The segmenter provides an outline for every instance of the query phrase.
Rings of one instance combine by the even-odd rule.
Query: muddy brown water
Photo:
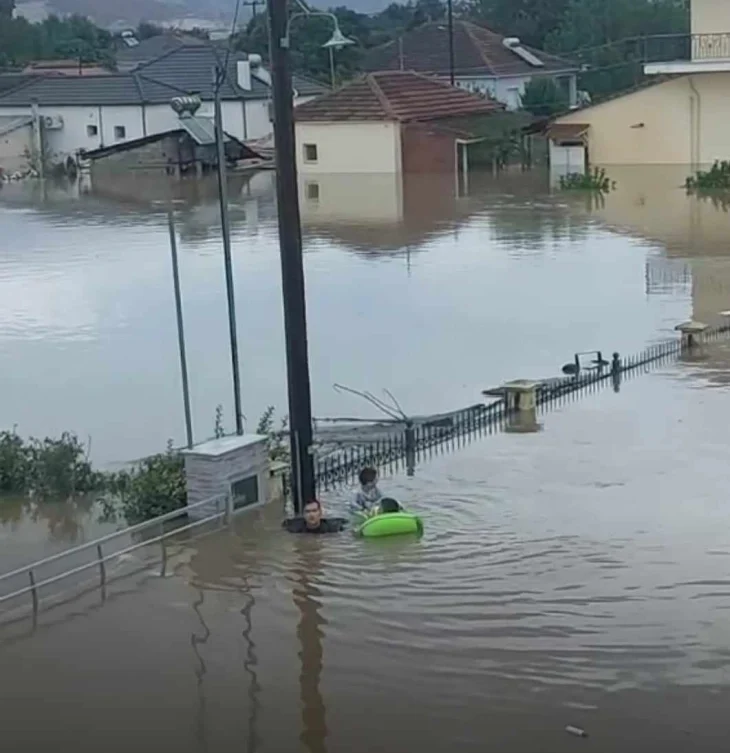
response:
[[[539,417],[541,432],[488,436],[421,462],[412,478],[395,474],[382,485],[424,516],[425,538],[359,542],[347,535],[312,539],[282,533],[278,505],[237,517],[234,528],[180,546],[165,577],[146,559],[111,583],[104,604],[97,591],[41,614],[35,630],[28,619],[0,628],[0,716],[6,749],[34,753],[67,746],[77,751],[284,751],[545,752],[725,751],[730,677],[730,594],[727,484],[730,346],[720,342],[695,360],[672,364],[609,389],[571,401]],[[600,207],[576,206],[543,192],[534,216],[535,186],[512,185],[507,194],[476,196],[467,217],[421,235],[404,221],[378,236],[387,248],[409,243],[420,253],[379,253],[362,245],[367,231],[320,217],[308,237],[320,239],[308,263],[320,323],[335,301],[326,280],[338,291],[341,358],[326,367],[384,381],[400,355],[383,320],[365,318],[353,291],[365,278],[377,290],[405,290],[397,312],[433,322],[443,313],[443,327],[410,329],[409,361],[422,364],[421,376],[401,376],[403,390],[420,406],[436,395],[450,406],[488,380],[553,372],[578,341],[630,349],[664,336],[684,317],[710,318],[727,306],[728,272],[719,219],[667,190],[659,198],[673,210],[663,216],[656,186],[672,185],[665,176],[649,185],[639,176]],[[54,276],[87,293],[103,280],[149,291],[162,284],[164,261],[144,261],[151,233],[162,239],[160,220],[129,210],[124,247],[111,245],[114,220],[82,202],[64,210],[9,202],[13,219],[41,239],[49,222],[69,234],[67,216],[108,243],[63,267],[62,258],[29,264],[27,308],[11,308],[2,349],[18,358],[24,374],[2,374],[5,395],[42,394],[50,382],[46,373],[28,367],[44,358],[83,360],[54,388],[69,399],[50,414],[32,400],[6,400],[35,431],[51,431],[73,408],[83,431],[91,427],[103,463],[125,455],[155,415],[147,440],[151,446],[179,420],[177,395],[164,402],[148,361],[138,366],[151,318],[135,318],[110,288],[82,315],[33,283]],[[41,529],[21,508],[4,520],[1,556],[38,553],[63,546],[106,530],[89,509],[37,516]],[[214,248],[197,224],[186,240],[202,292],[189,294],[193,311],[202,315],[213,293],[202,270]],[[358,359],[350,330],[369,320],[381,359]],[[472,344],[468,370],[444,357],[417,360],[454,340],[458,319],[461,350]],[[208,410],[224,381],[206,370],[199,375],[198,398]],[[249,285],[268,279],[273,263],[260,251],[247,268]],[[130,419],[93,423],[112,386],[119,390],[108,415]],[[267,250],[271,241],[262,209],[254,235]],[[345,491],[324,495],[329,510],[340,511],[347,498]],[[324,412],[343,407],[322,387],[317,398]],[[273,350],[259,350],[261,373],[269,373]],[[115,276],[94,272],[94,258],[102,266],[114,258]],[[147,408],[144,420],[128,409],[137,398]],[[173,350],[160,373],[175,375]],[[125,383],[136,367],[143,370],[139,385]],[[255,398],[264,404],[276,388],[270,384]],[[586,730],[586,739],[565,732],[567,724]],[[535,331],[550,304],[551,323]],[[505,281],[521,292],[514,303]],[[93,378],[82,389],[83,365]],[[51,241],[35,246],[53,256]]]
[[[425,517],[426,533],[422,540],[356,541],[347,535],[310,538],[281,533],[277,505],[238,518],[234,528],[186,545],[172,560],[173,573],[161,579],[153,568],[115,582],[103,606],[97,594],[42,614],[35,633],[27,622],[5,627],[0,636],[3,736],[11,750],[41,751],[58,744],[79,750],[244,751],[441,751],[447,746],[460,751],[724,751],[730,658],[727,612],[730,605],[727,474],[730,451],[724,431],[730,398],[723,388],[712,388],[701,365],[686,363],[627,382],[618,395],[609,390],[566,405],[541,417],[540,433],[492,435],[422,463],[413,478],[394,476],[382,483]],[[338,511],[345,502],[345,493],[327,495],[329,510]],[[565,731],[566,724],[585,729],[590,736],[576,739]],[[42,723],[29,723],[29,709]]]

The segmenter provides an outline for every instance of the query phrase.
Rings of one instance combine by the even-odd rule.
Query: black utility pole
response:
[[[453,87],[455,84],[455,72],[454,49],[453,9],[453,0],[447,0],[448,33],[449,37],[449,61],[450,83]]]
[[[286,0],[268,0],[268,9],[272,77],[279,241],[281,263],[287,367],[290,437],[292,466],[292,493],[295,512],[300,512],[305,502],[315,497],[314,463],[312,453],[312,417],[307,337],[305,287],[296,164],[296,151],[293,108],[293,93],[288,44],[288,17]]]
[[[241,401],[241,395],[234,291],[227,187],[225,145],[225,136],[223,128],[221,96],[220,90],[225,80],[226,71],[217,66],[214,72],[214,121],[217,158],[217,170],[225,275],[229,325],[230,350],[231,354],[236,430],[237,435],[243,435],[243,415]]]

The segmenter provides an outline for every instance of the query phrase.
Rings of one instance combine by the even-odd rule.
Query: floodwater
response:
[[[360,543],[349,537],[293,537],[280,532],[278,504],[237,517],[234,528],[181,546],[164,578],[142,561],[138,572],[112,582],[105,604],[97,593],[42,613],[36,630],[27,620],[0,629],[0,703],[3,741],[10,750],[38,752],[69,744],[77,751],[353,751],[499,751],[505,753],[575,751],[726,751],[726,710],[730,694],[730,638],[725,621],[730,604],[727,484],[730,345],[721,341],[691,361],[675,363],[544,413],[539,433],[491,435],[422,462],[413,477],[387,477],[382,485],[425,517],[425,538]],[[403,186],[393,205],[335,181],[303,190],[314,399],[317,415],[364,413],[364,408],[330,389],[334,380],[374,390],[388,386],[412,413],[475,403],[481,389],[510,378],[554,375],[576,350],[632,351],[671,333],[675,323],[693,317],[711,322],[728,306],[730,267],[724,210],[689,200],[677,189],[682,177],[645,172],[617,175],[618,190],[597,205],[552,193],[539,175],[473,180],[468,197],[438,203],[432,186]],[[182,426],[164,217],[109,197],[55,194],[40,203],[15,186],[0,196],[0,217],[10,249],[0,253],[0,353],[14,367],[0,374],[4,419],[24,433],[54,433],[68,427],[93,436],[93,457],[109,464],[157,449],[169,435],[179,440]],[[284,406],[276,244],[270,186],[265,181],[235,193],[235,259],[246,410],[254,417],[267,403]],[[228,389],[224,293],[214,204],[203,194],[180,209],[181,259],[196,417],[201,433]],[[95,531],[94,512],[80,507],[65,541],[75,542]],[[6,540],[32,520],[21,511],[0,529]],[[326,496],[329,510],[340,510],[344,492]],[[586,739],[565,732],[567,724],[587,730]]]
[[[37,752],[67,745],[77,751],[302,751],[315,752],[391,750],[430,753],[444,750],[552,753],[556,751],[726,751],[726,710],[730,694],[730,637],[726,623],[730,599],[727,478],[730,449],[725,436],[730,397],[724,388],[707,389],[704,364],[679,364],[625,383],[618,395],[608,388],[541,416],[541,433],[491,435],[421,465],[414,476],[385,479],[382,484],[425,517],[424,539],[359,542],[347,536],[295,537],[280,531],[278,505],[238,517],[234,529],[188,544],[170,561],[174,574],[161,579],[154,568],[114,582],[103,606],[98,593],[42,614],[35,633],[29,621],[0,630],[3,738],[10,750]],[[590,737],[577,739],[564,731],[568,724],[584,729]],[[327,504],[336,511],[344,498],[332,494]],[[28,723],[29,708],[40,723]]]

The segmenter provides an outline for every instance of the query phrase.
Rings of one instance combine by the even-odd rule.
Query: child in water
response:
[[[383,497],[377,485],[378,475],[375,468],[367,467],[362,470],[359,475],[360,487],[351,506],[351,511],[356,514],[367,517],[383,513],[400,512],[400,506],[395,499]]]
[[[357,514],[367,516],[378,512],[378,504],[383,496],[377,486],[378,475],[376,469],[371,467],[366,467],[359,474],[360,487],[351,506],[351,511]]]

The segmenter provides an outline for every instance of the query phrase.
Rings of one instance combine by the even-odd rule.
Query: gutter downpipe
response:
[[[696,104],[696,109],[691,121],[691,130],[694,130],[694,138],[691,138],[691,158],[693,162],[692,169],[695,170],[699,169],[700,165],[701,129],[701,96],[695,85],[693,77],[689,76],[689,84],[690,88],[693,93]]]
[[[39,112],[39,106],[37,101],[33,100],[31,104],[33,142],[33,150],[36,164],[35,167],[41,180],[45,177],[44,172],[44,164],[43,143],[41,127],[41,120]]]

